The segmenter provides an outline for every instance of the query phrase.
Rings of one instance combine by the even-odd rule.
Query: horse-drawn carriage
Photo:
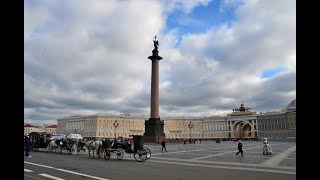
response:
[[[72,134],[67,135],[66,139],[71,139],[71,140],[73,143],[71,147],[70,148],[71,153],[72,155],[76,155],[80,152],[83,151],[87,152],[87,149],[85,141],[83,138],[84,137],[80,134],[70,133]]]
[[[85,144],[83,141],[83,138],[81,134],[76,134],[72,133],[66,136],[62,135],[55,135],[50,138],[51,141],[50,142],[48,146],[48,150],[53,152],[54,151],[60,153],[62,153],[62,150],[66,150],[73,155],[77,155],[79,151],[86,151]]]
[[[51,152],[57,152],[61,153],[62,152],[61,145],[64,138],[65,140],[65,135],[52,135],[49,140],[50,140],[50,141],[47,147],[47,150]]]
[[[50,141],[49,139],[50,139],[52,135],[48,133],[40,132],[32,132],[28,135],[30,139],[30,140],[32,143],[32,147],[34,151],[39,151],[40,148],[47,148],[48,145]]]
[[[142,162],[149,159],[151,156],[151,152],[149,148],[143,147],[144,142],[143,140],[143,136],[136,135],[132,135],[129,139],[116,140],[112,143],[111,141],[107,140],[106,139],[104,143],[103,141],[104,153],[104,158],[105,160],[109,160],[111,156],[111,153],[116,153],[117,157],[120,161],[123,157],[125,152],[126,153],[133,153],[135,160],[139,162]]]

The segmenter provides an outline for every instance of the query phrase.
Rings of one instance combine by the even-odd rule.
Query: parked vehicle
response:
[[[123,157],[124,153],[133,153],[135,160],[139,162],[142,162],[149,159],[151,156],[151,152],[149,148],[145,147],[143,147],[144,142],[143,141],[143,136],[137,135],[133,135],[129,137],[131,138],[126,139],[111,141],[106,140],[104,146],[106,146],[105,151],[104,160],[109,160],[111,156],[111,153],[116,153],[118,159],[121,160]]]
[[[50,139],[52,135],[48,133],[40,132],[32,132],[28,134],[29,137],[32,143],[32,147],[33,151],[39,151],[41,147],[42,148],[47,148],[48,145],[50,141],[49,139]]]

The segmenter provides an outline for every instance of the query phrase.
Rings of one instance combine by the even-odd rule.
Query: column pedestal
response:
[[[145,120],[145,125],[144,142],[147,143],[161,143],[164,139],[165,141],[165,134],[163,129],[164,125],[164,121],[159,118],[149,118],[149,120]]]

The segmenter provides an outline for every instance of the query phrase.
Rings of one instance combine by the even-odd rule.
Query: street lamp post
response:
[[[194,126],[191,122],[191,120],[189,124],[188,124],[190,136],[190,143],[191,141],[191,130],[193,127]]]
[[[119,122],[118,124],[117,119],[114,124],[115,130],[115,141],[116,139],[116,130],[119,125]]]
[[[108,127],[106,118],[104,122],[105,128],[105,138],[109,137],[108,136]],[[110,129],[111,129],[111,128],[110,127]]]

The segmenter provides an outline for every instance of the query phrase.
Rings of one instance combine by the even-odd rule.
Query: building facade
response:
[[[42,127],[32,125],[27,123],[27,124],[24,125],[24,135],[26,135],[32,132],[40,132],[38,133],[42,132],[46,132],[45,131]]]
[[[129,137],[129,135],[143,135],[144,131],[144,125],[145,117],[137,115],[121,114],[118,115],[114,114],[95,114],[97,115],[79,116],[74,116],[63,118],[57,120],[57,134],[64,134],[66,135],[72,133],[79,133],[88,139],[106,138],[123,137]]]
[[[164,123],[164,132],[166,135],[166,139],[172,140],[177,139],[254,139],[266,137],[271,138],[275,138],[279,137],[284,138],[295,138],[296,119],[295,110],[295,100],[291,102],[286,109],[280,112],[272,113],[262,113],[258,114],[249,110],[251,108],[245,107],[242,102],[241,107],[233,109],[233,112],[224,116],[196,117],[163,117]],[[79,133],[88,139],[112,138],[119,137],[128,137],[131,135],[142,135],[145,131],[145,122],[148,117],[143,115],[117,114],[94,114],[96,115],[80,116],[72,116],[58,119],[56,134],[62,134]]]
[[[27,123],[25,124],[24,125],[24,135],[27,135],[31,133],[32,132],[36,132],[40,133],[44,132],[50,134],[56,134],[56,131],[57,125],[50,125],[45,127],[35,126]]]
[[[264,138],[265,137],[271,139],[276,139],[289,138],[295,140],[296,136],[296,100],[292,100],[289,104],[286,109],[285,109],[280,112],[267,112],[259,114],[258,118],[258,122],[259,136]]]
[[[46,126],[44,129],[45,133],[50,134],[56,134],[56,131],[57,125],[48,125],[50,126]]]

